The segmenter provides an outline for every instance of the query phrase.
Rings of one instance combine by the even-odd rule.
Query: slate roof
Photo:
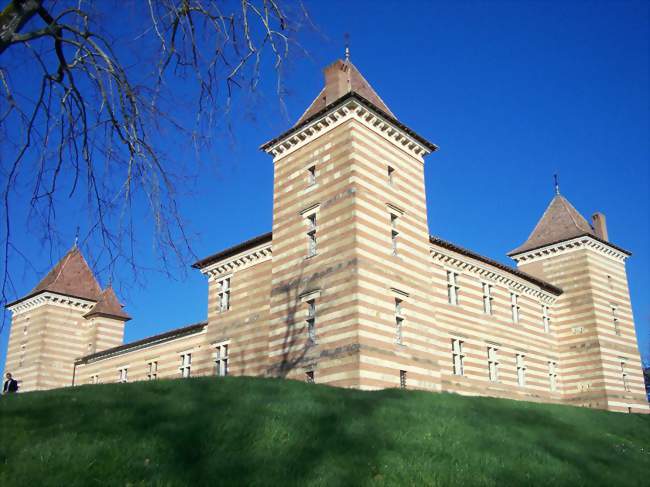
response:
[[[560,194],[556,194],[526,241],[520,246],[508,253],[509,257],[523,252],[577,237],[588,235],[596,237],[594,230],[584,217],[573,207],[569,201]]]
[[[294,126],[300,125],[305,120],[309,118],[348,93],[353,92],[357,93],[377,107],[388,114],[393,118],[396,118],[387,106],[355,66],[348,60],[343,61],[339,59],[332,64],[325,68],[325,71],[332,70],[340,70],[344,75],[346,82],[344,86],[334,86],[333,77],[329,77],[330,84],[328,84],[328,78],[326,75],[326,84],[312,103],[298,120]],[[327,94],[330,93],[329,100]]]
[[[87,318],[94,316],[107,316],[125,320],[126,322],[132,318],[123,310],[123,306],[119,301],[112,287],[108,286],[100,295],[97,303],[89,312],[84,315]]]

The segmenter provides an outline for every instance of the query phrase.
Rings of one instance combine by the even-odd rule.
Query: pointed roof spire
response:
[[[554,174],[555,193],[556,195],[560,195],[559,181],[559,177],[558,174]]]
[[[580,236],[589,235],[595,236],[594,230],[584,217],[576,210],[566,198],[559,194],[559,186],[556,181],[556,193],[554,197],[541,218],[526,241],[520,246],[508,253],[509,257],[520,253]]]
[[[101,293],[101,288],[89,266],[76,245],[61,259],[30,293],[29,295],[33,295],[44,291],[48,291],[96,301]]]
[[[294,126],[298,125],[302,122],[345,95],[351,92],[355,92],[392,117],[396,118],[387,106],[355,66],[351,62],[349,58],[349,47],[346,47],[346,52],[345,61],[339,59],[324,69],[325,81],[325,86],[307,109],[298,120]]]
[[[103,290],[98,298],[98,302],[89,312],[84,315],[84,317],[88,318],[99,315],[120,319],[126,321],[130,320],[132,318],[123,310],[123,306],[119,301],[111,285]]]
[[[350,61],[350,57],[349,38],[349,33],[345,33],[345,61],[348,62]]]

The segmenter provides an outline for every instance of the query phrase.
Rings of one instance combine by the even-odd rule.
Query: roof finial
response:
[[[78,248],[79,234],[79,226],[77,226],[76,229],[75,239],[74,243],[74,247],[75,249]]]
[[[349,33],[346,32],[344,35],[345,41],[345,58],[346,62],[349,62],[350,58],[349,39]]]
[[[555,193],[556,195],[560,195],[559,182],[559,178],[558,174],[554,174]]]

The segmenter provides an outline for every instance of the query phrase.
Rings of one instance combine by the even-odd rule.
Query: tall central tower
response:
[[[310,380],[341,386],[369,389],[397,386],[406,381],[416,387],[439,389],[439,380],[434,323],[426,311],[431,309],[430,299],[429,241],[424,184],[424,158],[437,147],[416,134],[397,119],[351,62],[338,60],[325,69],[325,87],[291,130],[264,145],[263,149],[274,157],[273,251],[269,353],[271,375]]]

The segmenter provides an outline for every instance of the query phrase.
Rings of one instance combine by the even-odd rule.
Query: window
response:
[[[517,381],[518,386],[522,387],[525,386],[525,374],[526,368],[524,362],[525,355],[521,354],[516,354]]]
[[[464,375],[463,367],[464,357],[462,348],[463,344],[463,341],[456,339],[452,339],[452,345],[453,367],[453,373],[460,376]]]
[[[397,227],[398,215],[392,213],[390,214],[391,226],[391,235],[392,251],[392,255],[397,255],[398,247],[398,240],[399,232],[397,231]]]
[[[557,375],[556,371],[557,363],[553,361],[549,361],[548,363],[549,373],[548,371],[549,379],[549,386],[551,391],[556,391],[557,389]]]
[[[515,293],[511,293],[511,305],[512,321],[515,325],[519,323],[520,315],[520,308],[518,300],[519,296]]]
[[[224,342],[216,345],[215,348],[215,374],[218,376],[228,376],[229,367],[228,369],[229,362],[229,342]]]
[[[307,257],[312,257],[316,255],[317,251],[317,217],[316,213],[312,213],[306,217],[307,224],[308,228],[307,234],[308,248]]]
[[[543,304],[542,305],[542,312],[544,331],[546,333],[550,333],[550,324],[549,309],[547,305]]]
[[[387,169],[388,181],[390,185],[394,185],[394,176],[395,170],[393,167],[389,166],[387,166]]]
[[[404,319],[403,315],[402,304],[403,300],[399,299],[400,298],[395,298],[395,343],[399,344],[403,344],[403,329]]]
[[[308,340],[312,343],[316,343],[316,306],[315,299],[310,299],[306,301],[307,307],[307,317],[306,324],[307,322]]]
[[[492,315],[492,303],[493,299],[492,294],[492,285],[486,283],[482,283],[483,291],[483,305],[485,314]]]
[[[621,366],[621,369],[623,385],[624,389],[626,392],[630,392],[631,390],[630,384],[628,379],[628,375],[625,368],[626,364],[624,360],[620,362]]]
[[[405,389],[406,389],[407,385],[407,372],[404,370],[400,370],[400,388]]]
[[[157,375],[158,363],[157,361],[152,361],[148,362],[148,370],[147,379],[149,380],[153,380],[157,379]]]
[[[181,365],[179,369],[181,374],[181,377],[186,378],[190,377],[191,371],[191,365],[192,353],[185,353],[180,355]]]
[[[494,382],[498,381],[498,367],[499,363],[497,359],[497,354],[498,348],[490,346],[487,348],[488,356],[489,379]]]
[[[315,382],[314,370],[311,371],[307,371],[305,375],[305,381],[310,384],[314,384]]]
[[[122,368],[118,369],[118,381],[121,383],[126,383],[128,380],[128,370],[127,366]]]
[[[317,166],[313,165],[307,169],[308,181],[308,185],[312,185],[316,184],[316,167]]]
[[[218,306],[219,312],[224,312],[230,309],[230,295],[231,291],[230,286],[231,279],[229,276],[218,281]]]
[[[458,274],[452,271],[447,271],[448,296],[448,300],[449,304],[458,305],[459,297]]]
[[[612,319],[613,326],[615,334],[619,336],[621,335],[620,329],[619,326],[619,321],[617,313],[617,308],[615,305],[611,305]]]
[[[90,376],[90,383],[93,384],[98,384],[99,382],[99,375],[97,374],[95,374]]]

